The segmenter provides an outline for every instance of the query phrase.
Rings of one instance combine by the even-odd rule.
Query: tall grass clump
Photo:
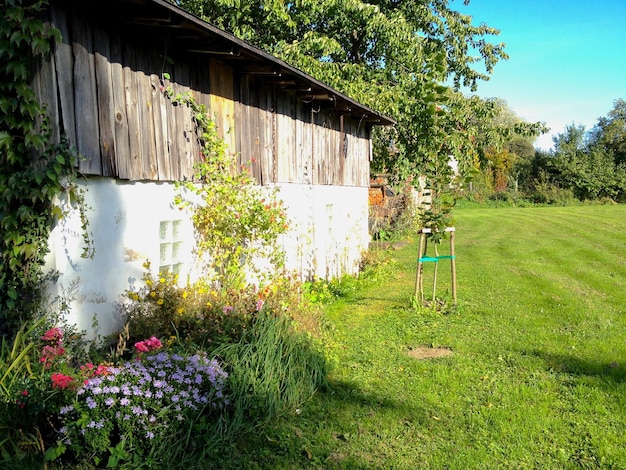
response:
[[[251,430],[272,418],[294,411],[326,383],[326,362],[323,355],[315,346],[307,334],[296,330],[292,321],[287,316],[275,316],[270,312],[264,311],[259,314],[251,328],[246,331],[239,342],[225,345],[214,352],[228,367],[230,395],[232,414],[230,423],[234,430]]]

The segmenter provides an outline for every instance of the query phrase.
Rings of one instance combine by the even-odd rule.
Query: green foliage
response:
[[[618,166],[626,164],[626,101],[620,98],[614,101],[614,105],[607,115],[599,118],[596,124],[590,133],[590,141],[591,145],[599,145],[608,152],[612,153]]]
[[[504,147],[487,149],[476,164],[478,171],[473,181],[472,190],[466,194],[469,199],[480,202],[493,198],[530,201],[541,204],[567,205],[578,204],[582,201],[626,201],[626,163],[622,162],[620,151],[620,133],[623,126],[623,100],[616,100],[614,108],[607,115],[598,119],[598,123],[590,132],[586,132],[584,126],[572,124],[567,126],[564,131],[553,138],[555,147],[553,151],[545,152],[537,150],[531,155],[527,140],[520,136],[514,138]]]
[[[245,287],[251,277],[258,283],[266,281],[282,271],[284,264],[284,253],[278,245],[279,237],[288,230],[287,218],[281,202],[277,197],[278,190],[257,186],[247,167],[237,168],[234,156],[227,153],[223,140],[218,137],[213,119],[211,119],[205,106],[197,104],[191,95],[173,96],[166,90],[173,102],[186,105],[192,109],[200,140],[203,145],[202,162],[196,166],[195,182],[181,183],[181,191],[175,202],[182,208],[190,208],[195,229],[197,252],[206,263],[206,275],[210,281],[224,288],[231,287],[237,289]]]
[[[0,449],[2,460],[22,463],[40,461],[52,455],[59,423],[57,417],[60,407],[72,400],[72,394],[69,388],[70,382],[74,383],[74,377],[70,377],[76,365],[85,359],[84,341],[74,328],[62,324],[52,327],[51,318],[43,317],[33,323],[25,323],[10,341],[5,337],[2,341],[0,363],[0,427],[5,437],[0,442]]]
[[[62,138],[60,144],[54,144],[45,113],[45,107],[39,104],[30,86],[34,65],[50,52],[51,44],[60,39],[59,32],[45,25],[40,14],[47,5],[46,1],[17,0],[2,3],[3,13],[0,22],[0,332],[13,335],[22,323],[32,317],[41,298],[41,267],[47,251],[48,236],[54,220],[62,215],[55,201],[61,193],[72,191],[71,178],[75,173],[75,156]]]
[[[326,365],[324,357],[313,345],[307,335],[296,331],[292,322],[288,317],[275,315],[268,311],[260,313],[253,325],[244,335],[239,342],[225,345],[214,351],[228,365],[230,394],[233,415],[231,419],[233,424],[242,423],[251,430],[285,413],[293,412],[314,394],[318,388],[324,385],[326,380]]]
[[[535,179],[541,184],[547,183],[569,191],[579,200],[598,200],[603,199],[622,200],[626,199],[626,165],[617,163],[613,153],[597,141],[587,141],[584,126],[577,126],[572,124],[566,127],[565,132],[554,137],[555,149],[551,154],[537,153],[534,163]]]

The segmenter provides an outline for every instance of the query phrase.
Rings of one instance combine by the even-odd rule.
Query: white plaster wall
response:
[[[328,279],[340,276],[345,273],[354,274],[358,272],[362,253],[368,249],[370,237],[368,231],[368,188],[359,187],[291,184],[280,184],[280,196],[284,203],[293,228],[285,237],[284,244],[287,255],[286,268],[300,272],[305,279],[320,278]]]
[[[118,329],[122,326],[115,314],[116,306],[125,290],[138,287],[144,273],[143,262],[151,260],[153,274],[158,272],[160,255],[159,222],[166,220],[181,220],[185,241],[181,256],[186,266],[180,280],[194,279],[197,275],[192,224],[188,212],[180,210],[172,204],[177,190],[172,183],[138,182],[124,182],[106,178],[90,178],[80,183],[85,189],[85,202],[88,207],[89,230],[95,252],[93,258],[84,259],[80,256],[84,247],[80,220],[77,211],[73,211],[56,226],[51,235],[47,269],[58,271],[59,276],[52,288],[54,294],[66,296],[70,300],[71,314],[70,320],[91,334],[107,334]],[[286,265],[289,270],[298,272],[306,279],[335,277],[345,273],[357,273],[362,252],[368,249],[368,188],[281,184],[279,196],[284,202],[292,230],[281,239],[287,254]],[[98,322],[98,332],[91,328],[94,314]]]
[[[79,183],[85,190],[85,204],[92,209],[87,212],[92,243],[95,250],[93,258],[85,259],[81,257],[84,245],[82,238],[81,224],[77,211],[72,212],[58,224],[52,232],[47,267],[57,270],[60,276],[53,289],[54,293],[68,296],[71,301],[71,321],[89,332],[93,332],[91,327],[93,316],[97,317],[100,334],[107,334],[121,326],[115,315],[115,306],[123,292],[140,282],[144,272],[143,263],[150,259],[154,271],[158,271],[160,253],[159,232],[161,220],[183,220],[183,228],[188,238],[183,254],[189,266],[193,265],[192,249],[193,227],[188,217],[172,204],[176,191],[172,184],[148,182],[122,182],[107,178],[91,178]]]

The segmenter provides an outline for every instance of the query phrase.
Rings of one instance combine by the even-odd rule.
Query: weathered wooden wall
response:
[[[296,183],[322,185],[369,186],[370,125],[347,113],[293,90],[282,87],[246,70],[207,55],[168,49],[167,38],[136,31],[126,24],[100,18],[83,2],[51,2],[50,21],[62,34],[63,40],[45,62],[39,65],[33,86],[41,101],[45,102],[57,138],[62,131],[83,157],[78,163],[81,173],[131,180],[175,181],[193,178],[193,166],[199,159],[200,149],[190,111],[186,106],[175,106],[163,93],[163,87],[171,86],[174,94],[191,92],[196,100],[209,108],[230,151],[237,153],[240,164],[249,166],[258,183]]]

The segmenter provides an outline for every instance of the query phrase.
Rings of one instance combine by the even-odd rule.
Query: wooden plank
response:
[[[138,49],[136,56],[136,60],[137,68],[134,70],[137,78],[137,89],[139,120],[140,126],[141,164],[141,179],[148,180],[156,180],[158,176],[157,171],[157,161],[156,150],[155,129],[153,116],[152,85],[149,72],[150,64],[148,53],[145,49]]]
[[[128,119],[126,104],[125,75],[124,69],[122,65],[123,59],[121,38],[117,31],[112,31],[110,45],[111,83],[112,81],[115,151],[115,162],[114,167],[116,171],[116,176],[122,179],[130,179],[131,175],[129,163],[131,158],[131,152]]]
[[[236,124],[238,132],[236,134],[236,147],[238,150],[238,165],[246,165],[252,173],[251,162],[251,150],[250,141],[253,137],[253,126],[250,121],[250,75],[245,75],[240,80],[240,100],[235,105]]]
[[[205,76],[208,72],[206,60],[200,60],[200,57],[196,57],[193,61],[189,63],[190,69],[190,91],[197,107],[205,107],[208,113],[208,105],[210,102],[210,98],[207,93],[203,92],[203,88],[206,87],[207,92],[210,87]],[[189,175],[196,174],[197,166],[201,159],[201,153],[203,150],[203,143],[201,143],[202,131],[198,126],[193,113],[190,114],[192,126],[191,150],[190,157],[188,164],[189,168]]]
[[[318,184],[322,184],[320,176],[320,160],[319,156],[320,152],[320,141],[319,114],[314,102],[311,108],[312,143],[311,144],[312,174],[312,184],[316,185]]]
[[[273,153],[274,139],[274,123],[273,102],[274,90],[268,87],[256,86],[258,100],[257,115],[258,137],[259,141],[258,143],[260,172],[260,185],[269,185],[275,181],[273,177],[274,167],[274,157]]]
[[[295,156],[296,152],[295,143],[296,136],[295,127],[296,122],[295,118],[295,95],[292,93],[287,93],[279,91],[277,102],[277,131],[278,171],[278,181],[283,182],[296,182],[296,168]]]
[[[40,84],[41,96],[46,106],[46,113],[48,117],[48,128],[54,143],[60,143],[60,123],[58,105],[59,107],[58,99],[56,71],[56,66],[55,59],[53,54],[48,54],[41,62],[38,75],[40,80]],[[50,28],[50,22],[46,20],[45,25],[46,29]]]
[[[193,166],[194,141],[196,140],[196,133],[195,126],[190,108],[184,104],[180,104],[176,106],[175,123],[175,132],[172,136],[178,143],[178,153],[172,155],[172,169],[178,171],[173,176],[178,180],[192,177],[194,173]],[[174,65],[174,79],[176,83],[175,92],[184,96],[190,93],[190,83],[191,69],[185,61],[179,60]]]
[[[330,179],[329,184],[334,185],[340,184],[339,169],[339,148],[338,121],[337,116],[333,113],[329,112],[327,116],[328,128],[327,155],[328,166],[330,169]]]
[[[141,179],[143,168],[141,157],[141,128],[139,114],[139,102],[137,94],[138,85],[137,84],[136,61],[135,56],[136,52],[135,47],[131,42],[124,42],[122,47],[123,55],[123,66],[124,86],[125,106],[128,124],[129,144],[130,151],[126,162],[128,179],[133,180],[137,180]]]
[[[35,61],[35,71],[31,85],[36,95],[39,102],[44,106],[46,115],[48,116],[48,129],[55,145],[60,142],[59,116],[58,111],[57,87],[54,56],[50,55],[45,58],[37,58]],[[41,118],[37,117],[37,130],[41,131]]]
[[[338,117],[339,125],[339,132],[337,144],[337,148],[336,159],[338,164],[337,173],[337,180],[336,184],[340,185],[344,185],[346,178],[345,171],[346,173],[346,151],[345,140],[344,115],[340,113]]]
[[[295,153],[296,177],[297,183],[307,184],[311,184],[311,126],[308,121],[310,118],[310,111],[309,106],[302,102],[296,101],[297,118],[295,123],[296,129],[296,144]]]
[[[234,122],[234,74],[232,68],[221,61],[214,59],[210,59],[211,109],[214,113],[217,127],[218,134],[225,142],[228,151],[233,153],[236,152],[236,140]]]
[[[60,42],[55,45],[54,52],[56,75],[58,89],[61,126],[70,146],[77,146],[76,134],[75,115],[74,94],[73,59],[70,29],[68,26],[68,11],[55,2],[50,5],[50,11],[52,24],[60,31],[62,38]]]
[[[95,71],[97,87],[98,109],[99,115],[98,115],[100,134],[100,150],[102,161],[102,176],[117,176],[116,164],[115,141],[115,105],[113,95],[113,86],[110,59],[111,55],[108,32],[104,30],[101,26],[95,25],[93,29],[93,35],[95,66]]]
[[[240,158],[240,163],[249,168],[252,176],[258,184],[262,184],[263,180],[262,160],[262,148],[264,136],[259,126],[260,115],[263,111],[259,108],[259,91],[258,84],[251,75],[244,75],[240,80],[240,99],[238,100],[238,110],[236,124],[238,132],[236,133],[237,141],[237,147]]]
[[[169,136],[168,122],[169,112],[171,106],[169,101],[164,95],[165,90],[167,85],[159,72],[163,66],[163,60],[154,48],[150,57],[151,67],[151,72],[150,77],[152,88],[152,116],[155,134],[155,142],[157,173],[157,180],[164,181],[172,180],[170,169]]]
[[[207,115],[212,119],[211,100],[211,96],[210,92],[211,88],[210,79],[210,62],[203,57],[198,59],[197,74],[197,86],[199,94],[199,98],[198,102],[203,106]],[[197,154],[195,154],[193,162],[194,166],[194,173],[195,171],[195,165],[201,161],[200,153],[203,151],[203,147],[199,145]]]
[[[170,178],[173,180],[180,180],[181,178],[179,157],[184,150],[180,137],[180,133],[177,126],[178,122],[183,119],[183,115],[180,105],[174,106],[170,100],[166,105],[167,109],[167,121],[169,141],[169,157],[166,162]],[[171,87],[174,94],[179,93],[179,86],[175,83],[176,77],[173,70],[170,75],[172,79],[171,81],[165,80],[165,87]]]
[[[102,170],[99,140],[100,136],[99,129],[94,55],[91,31],[91,26],[82,13],[75,12],[72,21],[72,30],[73,42],[72,46],[74,58],[74,87],[77,147],[82,157],[79,161],[79,169],[82,173],[100,175]]]
[[[249,123],[250,133],[245,137],[248,150],[247,156],[249,160],[253,176],[258,184],[262,184],[263,180],[262,159],[263,157],[264,135],[260,126],[260,115],[266,111],[259,109],[259,88],[256,87],[251,90],[250,103],[247,107],[247,119]]]

